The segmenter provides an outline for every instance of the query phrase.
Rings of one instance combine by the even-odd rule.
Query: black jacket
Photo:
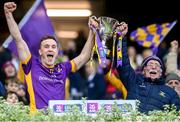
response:
[[[139,110],[139,111],[147,113],[148,112],[154,110],[163,110],[163,106],[166,105],[170,105],[174,104],[177,108],[179,111],[180,107],[180,100],[176,92],[171,88],[165,85],[165,79],[161,77],[161,78],[154,80],[156,81],[151,81],[151,79],[147,78],[140,74],[136,74],[130,64],[127,52],[127,45],[125,40],[123,40],[122,45],[122,57],[123,55],[122,62],[122,66],[119,66],[118,69],[119,74],[122,81],[127,89],[128,92],[127,99],[131,99],[135,100],[136,99],[140,101]]]

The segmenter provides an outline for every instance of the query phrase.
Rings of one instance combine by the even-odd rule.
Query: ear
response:
[[[144,67],[142,71],[143,76],[145,73],[146,67]]]
[[[160,69],[160,78],[162,75],[162,69]]]
[[[41,49],[38,50],[40,57],[42,54],[42,53]]]
[[[144,69],[142,72],[143,76],[145,72],[144,73]]]

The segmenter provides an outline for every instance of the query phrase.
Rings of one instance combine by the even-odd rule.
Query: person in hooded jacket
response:
[[[119,66],[117,69],[119,73],[120,78],[127,89],[128,93],[127,95],[127,99],[132,100],[138,100],[140,103],[138,107],[139,112],[148,113],[149,111],[158,110],[164,110],[164,105],[175,105],[178,111],[180,108],[180,102],[179,98],[177,94],[174,90],[169,87],[165,85],[165,70],[164,66],[162,62],[157,56],[153,55],[148,57],[144,59],[141,66],[142,68],[142,73],[138,74],[136,74],[130,63],[128,56],[127,49],[127,43],[126,39],[123,39],[122,44],[122,66]],[[128,27],[126,23],[121,23],[121,26],[117,27],[117,31],[121,31],[123,36],[127,33],[128,29]]]

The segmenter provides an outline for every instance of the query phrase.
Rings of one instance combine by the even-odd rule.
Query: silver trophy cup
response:
[[[98,18],[99,24],[99,29],[98,29],[100,37],[104,50],[106,54],[106,57],[111,57],[113,42],[113,36],[115,35],[116,29],[116,28],[119,23],[116,19],[108,17],[100,17]]]

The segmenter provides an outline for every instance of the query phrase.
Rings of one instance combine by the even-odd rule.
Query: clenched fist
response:
[[[179,41],[175,40],[171,42],[171,51],[173,52],[177,52],[178,48],[178,42]]]
[[[90,19],[89,20],[88,24],[90,28],[98,29],[99,25],[98,21],[96,17],[97,16],[92,16],[88,18]]]
[[[12,13],[15,9],[16,11],[16,4],[13,2],[8,2],[4,4],[4,12],[7,13]]]
[[[117,25],[116,30],[118,32],[120,32],[122,37],[123,37],[127,34],[128,30],[128,26],[125,22],[121,22],[121,23]]]

